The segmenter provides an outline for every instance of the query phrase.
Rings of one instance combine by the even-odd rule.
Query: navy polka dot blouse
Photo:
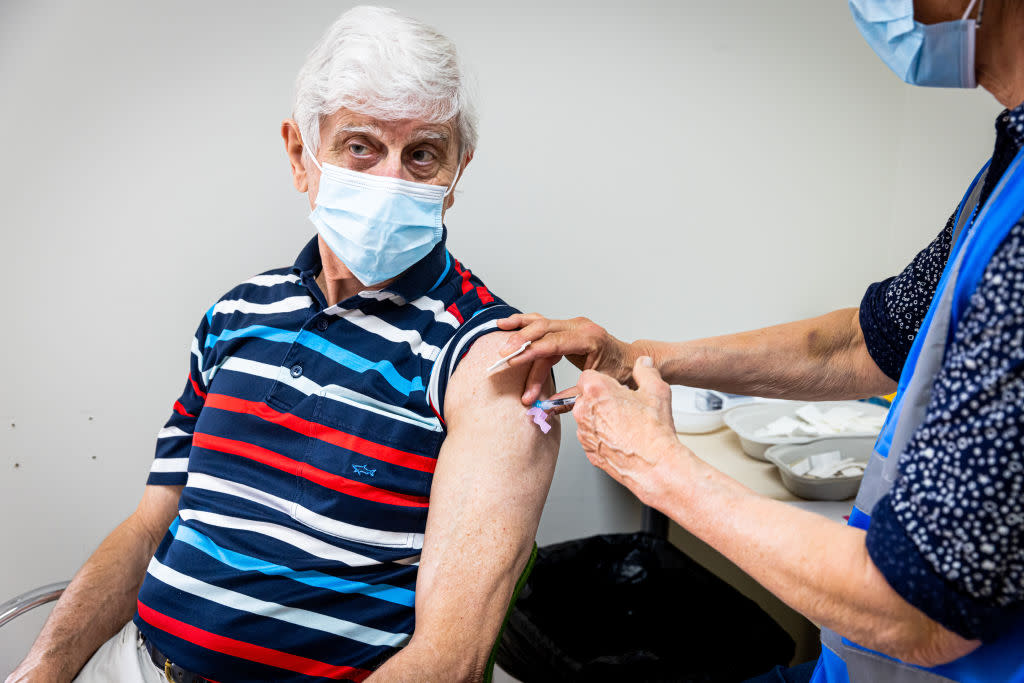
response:
[[[1024,223],[1021,219],[997,249],[954,332],[935,385],[925,421],[911,439],[894,488],[874,509],[866,543],[873,561],[899,595],[948,628],[965,637],[992,641],[1007,630],[1008,624],[1024,619]],[[950,252],[953,217],[940,234],[901,274],[870,286],[860,306],[860,320],[868,350],[880,368],[896,380],[932,298]],[[1024,104],[1001,114],[996,123],[997,139],[991,167],[982,192],[983,203],[1024,143]]]

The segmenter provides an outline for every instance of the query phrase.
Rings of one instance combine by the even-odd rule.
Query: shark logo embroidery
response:
[[[368,467],[364,465],[353,465],[354,472],[361,475],[375,476],[375,470]]]

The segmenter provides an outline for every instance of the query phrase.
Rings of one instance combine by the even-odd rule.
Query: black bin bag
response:
[[[790,661],[794,652],[794,641],[759,607],[662,538],[643,533],[600,535],[540,548],[531,574],[509,616],[496,652],[498,665],[524,683],[556,681],[677,681],[726,682],[741,681]]]

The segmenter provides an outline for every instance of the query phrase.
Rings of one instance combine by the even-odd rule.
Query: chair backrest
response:
[[[22,614],[42,605],[55,601],[60,597],[70,581],[63,581],[42,586],[22,594],[0,604],[0,628]]]

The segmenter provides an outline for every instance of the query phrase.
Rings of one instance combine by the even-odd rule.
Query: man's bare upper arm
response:
[[[416,600],[416,638],[427,638],[463,654],[487,655],[499,628],[517,580],[529,557],[554,469],[560,434],[557,420],[552,419],[553,429],[545,436],[526,414],[520,401],[528,368],[513,368],[487,377],[484,370],[496,359],[508,333],[491,333],[476,341],[450,380],[444,405],[449,433],[442,447],[433,481]]]
[[[151,545],[150,554],[154,552],[176,515],[183,486],[146,485],[142,499],[131,517],[137,527],[138,531],[144,534]]]

